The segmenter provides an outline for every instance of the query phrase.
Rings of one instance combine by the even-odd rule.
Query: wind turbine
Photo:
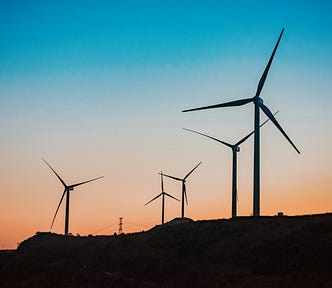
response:
[[[283,33],[285,29],[282,29],[278,39],[271,56],[258,84],[257,90],[255,96],[251,98],[242,99],[219,104],[191,109],[181,111],[186,112],[200,110],[216,108],[237,106],[241,106],[251,102],[255,103],[254,104],[254,176],[253,199],[253,216],[260,216],[260,127],[260,108],[266,114],[289,142],[300,155],[300,152],[284,131],[271,112],[268,107],[263,104],[263,100],[260,98],[260,94],[264,85],[268,73],[276,51]]]
[[[163,175],[161,170],[160,176],[161,174],[161,190],[162,192],[151,200],[144,205],[145,206],[147,205],[161,196],[162,196],[162,224],[164,224],[164,201],[165,195],[178,201],[181,201],[176,198],[172,196],[164,191],[163,179]]]
[[[239,146],[240,145],[246,141],[254,132],[255,131],[253,131],[234,144],[231,144],[226,142],[210,136],[197,131],[185,128],[182,129],[201,135],[216,141],[227,146],[232,149],[233,162],[232,173],[232,218],[235,218],[237,215],[237,153],[241,151]],[[267,119],[267,120],[263,122],[260,126],[261,127],[271,119]],[[275,116],[278,112],[278,111],[274,114]]]
[[[186,201],[187,206],[188,205],[186,189],[186,180],[190,175],[202,162],[199,162],[189,173],[188,172],[184,178],[180,178],[169,175],[162,173],[160,174],[162,175],[175,180],[183,182],[182,183],[182,204],[181,217],[184,218],[184,197]]]
[[[75,187],[80,186],[80,185],[105,177],[103,176],[89,180],[82,182],[70,185],[67,185],[63,180],[50,165],[46,160],[42,158],[42,159],[45,163],[54,173],[63,185],[64,187],[64,191],[62,195],[51,224],[51,229],[52,229],[55,219],[63,199],[66,194],[66,204],[65,223],[65,230],[64,234],[68,236],[69,218],[69,207],[70,191],[73,191]]]

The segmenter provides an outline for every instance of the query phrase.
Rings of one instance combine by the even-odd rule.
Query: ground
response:
[[[268,217],[239,217],[235,219],[196,221],[176,219],[145,232],[110,236],[64,236],[51,233],[38,233],[20,244],[16,251],[0,251],[0,287],[154,287],[302,287],[332,287],[332,214],[319,214],[321,215]]]

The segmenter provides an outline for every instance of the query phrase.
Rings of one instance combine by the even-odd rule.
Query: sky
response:
[[[18,243],[40,231],[63,233],[65,205],[61,206],[52,231],[50,225],[63,190],[62,184],[40,158],[45,158],[68,185],[100,176],[106,177],[76,188],[71,194],[69,231],[74,235],[112,234],[118,230],[119,217],[123,217],[123,231],[127,233],[149,229],[161,221],[161,198],[144,207],[146,202],[160,193],[160,171],[181,178],[199,162],[204,162],[187,180],[188,205],[185,209],[185,215],[195,220],[229,218],[231,214],[231,152],[228,148],[181,128],[195,129],[233,144],[253,130],[253,105],[183,113],[183,109],[215,104],[254,96],[260,78],[282,28],[285,30],[261,94],[264,103],[273,111],[279,110],[278,121],[301,152],[297,154],[273,124],[268,123],[261,130],[261,215],[275,215],[281,211],[288,216],[332,212],[332,153],[330,148],[332,144],[332,80],[332,3],[327,1],[183,1],[0,1],[0,196],[0,249],[15,248]],[[253,137],[241,146],[238,158],[238,214],[245,217],[252,215],[253,165]],[[180,216],[181,204],[171,199],[166,199],[165,216],[166,221]],[[165,178],[165,190],[174,197],[181,198],[181,183]],[[262,122],[267,118],[261,113]]]

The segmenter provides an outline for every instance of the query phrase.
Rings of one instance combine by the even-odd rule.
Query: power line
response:
[[[126,224],[132,225],[137,227],[142,228],[148,229],[149,227],[148,226],[137,223],[130,222],[126,222]]]
[[[93,234],[95,234],[110,228],[118,224],[119,223],[115,222],[113,223],[108,225],[95,231]]]

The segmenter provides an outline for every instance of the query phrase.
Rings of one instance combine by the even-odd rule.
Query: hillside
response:
[[[234,220],[186,221],[182,222],[176,219],[162,226],[158,226],[146,232],[111,236],[66,237],[50,233],[39,233],[21,243],[17,251],[10,253],[0,252],[0,287],[209,287],[332,287],[332,214],[323,214],[319,215],[284,217],[240,217]]]

